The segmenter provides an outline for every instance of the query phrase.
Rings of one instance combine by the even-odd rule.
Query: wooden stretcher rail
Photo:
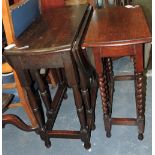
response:
[[[134,125],[137,125],[137,119],[135,118],[112,118],[111,121],[112,124],[115,125],[132,125],[130,126]]]
[[[129,80],[134,80],[134,75],[117,75],[119,76],[115,76],[114,79],[116,81]]]
[[[48,126],[50,126],[51,131],[53,127],[56,119],[57,117],[57,115],[59,111],[63,98],[65,93],[66,93],[67,87],[65,84],[60,86],[59,86],[57,91],[53,100],[52,107],[51,109],[53,110],[53,115],[52,113],[53,118],[48,120],[47,121],[46,126],[50,127]]]
[[[47,133],[49,137],[54,138],[64,138],[71,139],[69,138],[74,139],[80,139],[81,138],[80,133],[80,131],[75,131],[61,130],[54,130],[52,131],[48,131]]]

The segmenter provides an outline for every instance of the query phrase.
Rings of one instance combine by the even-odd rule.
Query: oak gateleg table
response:
[[[102,101],[104,122],[106,134],[107,138],[111,136],[111,129],[112,125],[136,125],[138,128],[138,138],[142,141],[143,137],[145,122],[145,90],[146,82],[143,60],[144,62],[143,53],[143,45],[146,43],[151,42],[151,34],[149,29],[142,9],[140,6],[132,7],[128,8],[123,6],[116,6],[114,7],[109,7],[101,9],[95,10],[93,13],[86,36],[82,45],[84,49],[85,48],[92,48],[96,69],[97,75],[98,73],[100,93]],[[112,118],[112,105],[114,85],[115,80],[135,80],[135,92],[136,104],[137,118]],[[134,59],[134,75],[118,76],[114,76],[112,68],[112,58],[118,58],[125,56],[132,56]]]
[[[85,57],[81,55],[81,42],[84,33],[92,15],[93,9],[90,5],[86,4],[85,5],[69,6],[49,9],[42,13],[38,19],[32,23],[32,25],[15,41],[16,47],[5,51],[4,54],[8,62],[16,71],[22,86],[23,87],[28,98],[29,102],[38,124],[38,128],[34,128],[24,123],[17,115],[5,114],[3,116],[3,127],[7,124],[12,124],[25,131],[36,131],[45,143],[46,147],[50,147],[51,145],[50,138],[64,138],[81,139],[84,143],[84,147],[88,150],[91,146],[90,140],[91,134],[91,130],[95,130],[95,108],[97,88],[97,84],[95,72]],[[52,130],[63,99],[66,97],[67,87],[72,88],[74,96],[77,113],[81,127],[79,131],[61,130]],[[57,69],[58,80],[59,82],[57,91],[53,99],[51,98],[45,77],[40,74],[40,69],[43,68],[47,70],[53,68]],[[37,93],[34,88],[34,82],[36,82],[40,92],[41,97],[46,109],[46,115],[47,121],[45,122],[42,105]]]

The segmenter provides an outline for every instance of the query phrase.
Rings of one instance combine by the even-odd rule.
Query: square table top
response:
[[[11,49],[13,52],[13,50],[18,51],[23,51],[21,50],[17,50],[25,46],[29,47],[24,49],[24,52],[45,50],[56,49],[64,49],[71,48],[73,42],[76,36],[81,23],[88,6],[88,4],[84,4],[86,5],[67,6],[58,8],[52,8],[43,13],[37,20],[33,22],[31,26],[18,38],[16,39],[15,43],[18,48]]]
[[[93,14],[90,24],[82,46],[87,47],[111,46],[117,46],[135,44],[149,42],[151,42],[151,34],[141,7],[140,6],[133,8],[127,8],[123,6],[118,6],[116,7],[111,7],[100,9],[94,11]]]

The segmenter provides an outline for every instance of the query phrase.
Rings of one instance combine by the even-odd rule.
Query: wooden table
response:
[[[78,6],[72,6],[68,7],[54,8],[47,10],[40,16],[38,20],[33,23],[16,41],[16,47],[10,50],[5,51],[4,54],[10,64],[16,71],[19,77],[20,81],[22,85],[26,91],[32,110],[35,116],[38,123],[38,128],[34,129],[28,126],[17,117],[9,115],[3,117],[3,124],[10,123],[14,124],[21,129],[26,131],[30,131],[35,130],[40,136],[43,141],[45,141],[45,145],[49,148],[51,144],[49,139],[52,137],[57,138],[71,138],[80,139],[84,142],[84,146],[86,149],[90,148],[90,134],[92,129],[94,129],[94,110],[96,99],[97,86],[95,80],[91,75],[91,71],[86,75],[79,66],[81,65],[74,62],[79,62],[78,57],[74,56],[79,53],[78,52],[85,28],[92,14],[93,9],[88,5],[80,5]],[[79,120],[81,126],[80,131],[52,130],[56,118],[62,101],[65,95],[67,88],[67,86],[71,87],[73,91],[77,112]],[[58,73],[59,81],[58,89],[53,100],[50,96],[48,88],[45,82],[45,78],[40,75],[39,72],[41,68],[49,69],[52,68],[56,68]],[[32,78],[30,77],[29,72],[31,72],[34,77],[34,81],[37,82],[41,96],[46,108],[46,113],[47,121],[46,123],[41,111],[41,105],[34,90]],[[92,78],[91,83],[86,78]]]
[[[145,110],[145,89],[144,91],[145,83],[143,61],[143,44],[151,41],[151,35],[147,24],[141,7],[128,8],[121,6],[119,7],[106,8],[94,11],[85,39],[82,46],[85,47],[91,47],[93,50],[94,60],[95,58],[96,71],[98,75],[99,81],[100,92],[102,101],[104,117],[104,121],[107,138],[111,136],[111,124],[124,125],[137,125],[138,127],[139,139],[143,139],[144,128],[145,116],[144,112]],[[125,80],[130,79],[135,79],[135,92],[136,100],[137,118],[111,118],[112,106],[111,100],[112,96],[111,89],[108,89],[108,87],[111,87],[113,79],[124,79],[124,77],[117,77],[113,78],[112,67],[110,58],[115,57],[121,57],[124,56],[134,56],[134,63],[135,71],[134,77],[130,76],[126,76]]]

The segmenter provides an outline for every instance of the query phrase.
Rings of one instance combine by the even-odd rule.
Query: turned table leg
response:
[[[112,106],[113,100],[114,86],[114,76],[112,62],[111,58],[105,58],[105,69],[106,73],[105,74],[107,79],[109,90],[109,102],[110,100],[109,105],[109,110],[111,116],[112,113]]]
[[[99,82],[100,92],[102,103],[103,113],[104,117],[103,115],[105,128],[106,132],[106,136],[109,137],[111,137],[111,125],[109,111],[109,102],[108,95],[109,97],[108,92],[108,85],[107,81],[106,76],[102,75],[104,74],[99,74]]]
[[[39,107],[36,98],[35,100],[35,96],[33,92],[32,88],[31,88],[27,86],[26,88],[25,86],[26,93],[27,91],[28,98],[30,102],[32,109],[36,118],[40,128],[39,129],[38,133],[39,133],[41,138],[45,143],[45,145],[48,149],[51,145],[51,143],[47,135],[46,136],[45,121],[44,122],[43,118],[40,112],[40,108]]]
[[[65,83],[67,84],[67,83],[64,70],[63,68],[58,68],[60,69],[56,69],[57,76],[58,80],[58,85],[61,85]],[[67,99],[68,98],[67,91],[66,91],[64,95],[64,99]]]
[[[100,92],[102,102],[103,114],[104,123],[106,134],[107,137],[111,137],[111,122],[109,106],[109,90],[107,80],[105,73],[106,70],[105,70],[103,66],[102,61],[100,54],[100,49],[97,48],[93,49],[93,52],[95,61],[96,69],[98,76]]]
[[[46,147],[50,147],[51,145],[51,143],[46,133],[45,126],[45,122],[44,117],[42,111],[41,102],[37,96],[35,91],[32,85],[30,76],[27,70],[16,70],[22,85],[25,89],[29,100],[29,102],[35,117],[39,126],[37,133],[39,134],[41,138],[45,143]]]
[[[144,76],[143,69],[144,71],[143,66],[143,48],[142,44],[138,44],[140,45],[135,45],[135,54],[134,59],[135,75],[135,93],[136,101],[137,117],[138,133],[139,133],[138,138],[140,140],[144,139],[143,138],[144,131],[145,125],[145,90],[144,88],[146,87],[146,83],[145,79],[146,80]]]
[[[45,104],[46,110],[46,114],[48,121],[51,120],[52,120],[52,116],[53,112],[51,108],[52,100],[50,95],[49,86],[48,88],[48,83],[46,83],[46,78],[40,75],[39,70],[34,70],[35,79],[36,79],[39,89],[40,93],[42,99],[44,104]],[[52,127],[51,123],[47,123],[45,128],[47,129],[45,130],[51,130],[52,128]],[[46,138],[48,139],[45,145],[47,145],[48,148],[50,145],[48,146],[48,142],[50,144],[50,138]]]
[[[76,107],[78,116],[80,122],[81,128],[80,133],[81,131],[81,139],[84,143],[84,147],[87,149],[89,149],[91,146],[90,141],[90,137],[88,129],[86,126],[86,122],[85,117],[84,108],[82,104],[82,100],[81,95],[79,91],[79,89],[77,85],[73,86],[72,87],[74,96],[75,102]]]
[[[69,86],[73,89],[74,98],[78,116],[81,128],[80,130],[81,138],[81,139],[84,143],[84,147],[87,149],[89,149],[91,147],[90,138],[90,132],[87,127],[86,118],[83,105],[82,98],[80,91],[80,88],[78,87],[79,81],[79,76],[76,64],[75,63],[72,58],[72,61],[71,62],[72,55],[69,53],[67,54],[62,54],[63,62],[64,60],[64,65],[65,73],[67,73],[66,76],[67,81]]]
[[[144,128],[145,124],[145,117],[144,110],[145,112],[144,96],[144,82],[145,84],[144,80],[143,73],[135,73],[135,81],[136,91],[135,89],[136,96],[136,100],[137,116],[138,132],[139,132],[138,139],[141,140],[143,139]]]
[[[76,63],[77,64],[80,78],[80,88],[82,96],[83,101],[85,106],[85,109],[87,117],[87,124],[90,130],[95,130],[95,112],[96,102],[98,86],[97,83],[96,72],[94,68],[92,67],[87,58],[86,49],[84,48],[80,49],[78,45],[79,44],[75,45],[74,51],[73,53]]]
[[[90,93],[89,88],[89,84],[90,78],[84,75],[80,69],[79,68],[80,82],[80,88],[82,96],[83,101],[85,106],[86,112],[86,116],[88,117],[86,117],[88,128],[89,129],[95,128],[95,126],[93,118],[93,110],[91,106]]]
[[[98,83],[97,79],[98,80],[95,72],[93,76],[92,74],[91,81],[90,91],[91,97],[91,106],[93,113],[93,115],[92,122],[93,120],[92,125],[92,130],[95,130],[96,126],[95,125],[95,113],[96,103],[98,88]]]

